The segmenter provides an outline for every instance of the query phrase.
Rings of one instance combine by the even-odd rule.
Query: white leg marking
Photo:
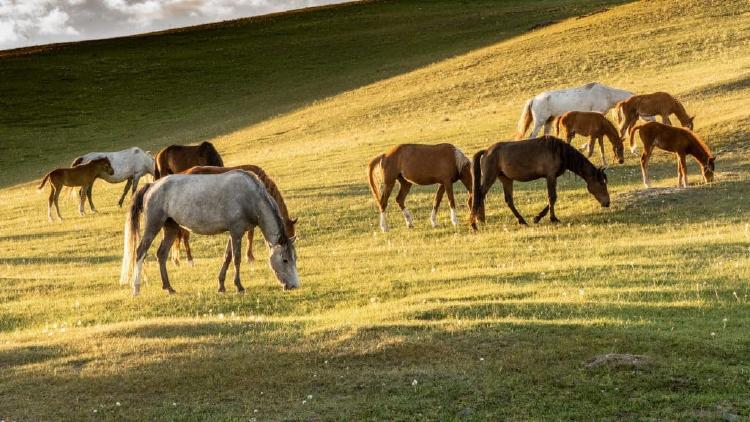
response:
[[[413,228],[413,218],[411,214],[407,208],[405,208],[402,210],[404,217],[405,221],[408,228]]]
[[[385,213],[381,213],[380,216],[380,227],[383,232],[387,232],[388,231],[388,227],[386,219]]]
[[[134,271],[133,278],[133,296],[139,295],[140,291],[142,268],[144,259],[142,259],[137,261]]]
[[[457,226],[458,224],[458,220],[455,209],[453,208],[450,209],[451,221],[454,226]]]
[[[430,220],[432,227],[434,228],[438,226],[438,222],[436,216],[436,211],[434,208],[431,213]]]
[[[634,143],[631,147],[630,150],[633,155],[639,155],[639,150],[637,144]]]

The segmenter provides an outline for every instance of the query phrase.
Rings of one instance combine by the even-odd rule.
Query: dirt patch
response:
[[[643,355],[621,354],[609,353],[611,354],[600,355],[596,356],[586,363],[586,367],[590,369],[603,367],[616,368],[642,368],[650,365],[654,362],[650,357]]]

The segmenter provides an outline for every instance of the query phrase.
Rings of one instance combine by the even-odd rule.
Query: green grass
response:
[[[748,3],[659,0],[616,6],[607,2],[374,2],[159,35],[70,45],[0,59],[0,100],[16,117],[2,113],[0,199],[0,420],[33,420],[61,418],[323,420],[360,419],[587,420],[715,419],[750,416],[749,309],[750,252],[747,203],[748,169],[750,34]],[[380,234],[376,209],[365,182],[365,162],[391,145],[403,142],[452,142],[468,153],[511,136],[524,101],[539,91],[596,81],[640,92],[664,90],[675,94],[696,117],[696,130],[718,154],[716,183],[701,186],[695,163],[689,165],[690,188],[677,191],[675,158],[658,152],[651,167],[655,190],[643,190],[636,156],[609,170],[613,208],[601,210],[576,177],[561,177],[557,213],[563,223],[518,227],[495,187],[488,199],[488,222],[477,235],[469,232],[463,207],[461,228],[450,227],[446,205],[440,211],[441,228],[429,228],[428,218],[434,187],[414,188],[408,200],[417,228],[408,231],[394,203],[388,208],[392,232]],[[124,214],[115,204],[122,187],[98,183],[94,192],[100,215],[77,217],[73,201],[63,201],[64,223],[46,223],[45,194],[34,194],[34,177],[88,149],[107,150],[136,144],[155,149],[168,143],[193,141],[210,136],[229,164],[254,163],[266,168],[283,190],[293,214],[300,217],[298,249],[302,289],[284,294],[263,261],[241,267],[247,295],[214,293],[225,237],[194,236],[195,268],[169,266],[175,297],[162,293],[153,258],[145,267],[149,280],[138,299],[117,286]],[[655,363],[638,369],[586,368],[591,357],[610,352],[647,354]],[[516,184],[516,205],[529,218],[544,206],[544,184]],[[600,9],[605,3],[611,10],[582,18],[562,19]],[[529,32],[534,24],[560,19],[559,23]]]

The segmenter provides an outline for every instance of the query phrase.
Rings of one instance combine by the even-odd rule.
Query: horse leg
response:
[[[86,195],[88,199],[89,205],[93,213],[97,213],[98,212],[95,207],[93,201],[92,197],[93,187],[93,181],[92,183],[88,188],[86,191]]]
[[[555,116],[552,116],[545,121],[543,125],[544,129],[543,133],[545,136],[549,135],[552,129],[553,123],[553,117]]]
[[[382,192],[379,205],[380,209],[380,226],[382,231],[386,232],[389,230],[387,222],[385,213],[387,206],[387,202],[395,184],[395,179],[384,182],[384,188]]]
[[[176,223],[169,223],[164,225],[163,229],[164,233],[163,239],[157,250],[157,257],[159,265],[162,282],[162,288],[172,294],[176,292],[170,285],[166,267],[166,262],[168,258],[169,252],[175,239],[181,229]]]
[[[504,198],[507,205],[513,213],[517,219],[519,224],[523,225],[527,225],[527,223],[517,210],[514,205],[513,196],[513,181],[505,176],[500,176],[500,179],[503,186],[504,194]]]
[[[133,178],[128,178],[123,192],[118,202],[119,207],[122,207],[125,197],[128,191],[131,187],[131,185],[135,185],[133,183]]]
[[[54,221],[52,214],[52,208],[54,201],[55,194],[55,190],[54,185],[49,186],[51,187],[50,194],[48,198],[48,219],[50,222]]]
[[[242,258],[241,242],[244,234],[244,230],[238,230],[240,231],[232,232],[231,235],[232,254],[234,261],[234,283],[237,289],[238,294],[243,294],[245,290],[240,281],[240,269]]]
[[[641,168],[642,172],[643,182],[646,188],[650,188],[650,183],[648,171],[648,162],[650,158],[652,151],[652,147],[644,142],[644,151],[641,157]]]
[[[224,262],[223,263],[218,276],[219,285],[218,292],[220,293],[224,293],[226,289],[225,288],[225,283],[226,273],[228,269],[230,263],[232,259],[232,242],[231,237],[228,240],[225,252]]]
[[[63,219],[60,212],[59,207],[59,197],[61,193],[62,189],[62,185],[61,184],[59,185],[55,185],[54,188],[54,198],[53,198],[56,211],[58,217],[61,222]]]
[[[458,226],[458,220],[456,212],[455,200],[454,195],[452,182],[448,181],[443,183],[446,192],[450,207],[450,214],[451,222],[453,226]]]
[[[84,204],[85,206],[85,201],[87,196],[87,192],[88,186],[83,186],[79,191],[79,215],[83,216],[85,213]]]
[[[545,124],[546,120],[537,119],[537,116],[533,116],[534,118],[534,127],[530,135],[530,138],[536,138],[540,129],[541,129],[544,124]]]
[[[133,296],[137,296],[139,294],[142,274],[142,269],[146,254],[157,234],[164,224],[162,221],[155,222],[152,219],[150,222],[147,215],[146,221],[147,220],[143,235],[136,250],[136,262],[133,279]]]
[[[255,259],[253,254],[252,247],[254,236],[254,232],[255,226],[250,226],[252,227],[248,228],[247,235],[248,244],[247,251],[247,262],[250,263],[254,261]]]
[[[445,187],[441,184],[439,187],[434,200],[433,207],[430,218],[430,221],[433,228],[437,227],[439,225],[436,217],[437,215],[437,211],[439,207],[445,192]]]
[[[558,223],[559,221],[555,214],[554,208],[556,200],[556,182],[557,178],[553,176],[546,179],[547,183],[548,197],[548,204],[534,219],[534,223],[538,223],[547,213],[549,210],[550,218],[551,223]]]
[[[404,216],[405,221],[408,228],[413,228],[413,218],[410,212],[405,206],[405,200],[408,193],[412,185],[412,184],[402,177],[399,177],[399,181],[400,187],[399,191],[397,195],[396,201],[400,208]]]
[[[184,230],[180,230],[180,231],[176,237],[173,247],[171,251],[171,258],[174,265],[180,267],[180,246],[182,238],[184,234]]]
[[[588,152],[587,153],[587,157],[591,157],[593,153],[594,148],[596,143],[596,140],[594,136],[591,136],[588,142],[584,147],[587,147]]]
[[[687,180],[687,174],[686,155],[683,153],[678,153],[678,187],[688,187]]]
[[[193,257],[191,251],[189,240],[190,236],[190,232],[188,230],[182,229],[181,228],[182,233],[182,237],[185,248],[185,250],[187,261],[189,266],[192,267],[194,266]]]
[[[599,149],[600,147],[600,153],[603,165],[603,166],[607,167],[607,163],[605,153],[603,135],[598,138]]]
[[[668,115],[664,114],[662,116],[661,114],[662,122],[663,124],[667,125],[672,126],[671,120],[670,120]]]

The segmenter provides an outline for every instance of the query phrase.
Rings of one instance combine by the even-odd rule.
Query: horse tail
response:
[[[375,171],[376,167],[380,168],[382,171],[382,161],[385,157],[385,154],[380,154],[370,161],[368,169],[369,183],[371,191],[374,197],[377,204],[380,204],[381,198],[381,193],[379,188],[378,183],[376,183],[374,171]]]
[[[620,125],[622,122],[624,117],[623,116],[623,112],[624,102],[620,101],[622,102],[618,102],[615,106],[615,115],[617,124]]]
[[[560,131],[560,122],[562,118],[562,115],[556,117],[556,123],[555,121],[556,131],[556,135],[559,139]]]
[[[40,184],[37,189],[39,191],[41,191],[49,179],[52,172],[48,172],[43,178]]]
[[[483,205],[484,197],[481,180],[481,160],[487,150],[480,150],[473,156],[472,165],[472,206],[470,220],[471,218],[471,225],[474,230],[477,230],[476,222],[478,217],[478,214]]]
[[[629,131],[630,145],[631,152],[635,154],[636,153],[637,149],[634,136],[635,136],[636,132],[640,132],[640,131],[645,124],[646,123],[638,123],[640,124],[633,125],[630,129]]]
[[[150,183],[143,186],[136,194],[126,215],[124,230],[124,241],[123,258],[120,279],[120,285],[126,284],[129,277],[133,270],[136,257],[136,246],[138,242],[140,227],[140,215],[142,214],[144,206],[144,196],[153,184]]]
[[[533,99],[530,99],[525,105],[517,125],[517,129],[518,131],[516,137],[518,139],[522,139],[530,126],[532,122],[532,115],[531,110],[533,102]]]

